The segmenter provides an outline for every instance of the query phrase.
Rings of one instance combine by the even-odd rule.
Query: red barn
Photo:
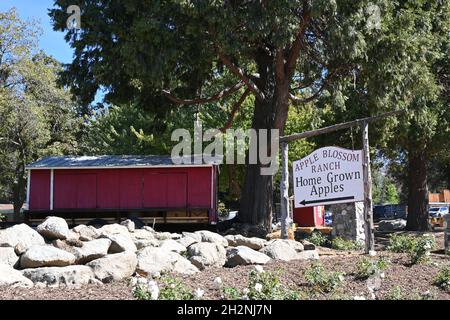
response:
[[[30,218],[40,219],[50,214],[64,217],[68,219],[112,217],[119,219],[132,216],[159,222],[190,222],[215,224],[217,220],[217,210],[218,166],[201,161],[177,165],[173,163],[170,156],[91,156],[65,157],[49,157],[28,165],[27,211]]]

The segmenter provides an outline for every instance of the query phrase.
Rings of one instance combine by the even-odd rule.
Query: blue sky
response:
[[[34,20],[38,21],[43,32],[39,39],[39,45],[41,49],[58,60],[63,63],[71,63],[73,55],[73,50],[64,39],[64,33],[54,31],[52,26],[50,17],[48,15],[48,10],[53,7],[54,0],[0,0],[0,11],[6,11],[14,7],[16,8],[21,19],[26,20]],[[97,94],[94,102],[100,102],[103,100],[104,92],[100,91]]]
[[[40,39],[40,48],[50,55],[51,55],[61,62],[66,63],[71,63],[73,51],[64,39],[64,33],[53,31],[50,18],[48,15],[48,9],[53,7],[53,0],[0,0],[0,11],[5,11],[15,7],[19,14],[20,18],[25,20],[34,19],[40,23],[43,33]]]

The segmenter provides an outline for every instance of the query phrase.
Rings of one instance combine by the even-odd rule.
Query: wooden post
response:
[[[363,168],[364,190],[364,217],[365,239],[365,253],[368,254],[372,251],[374,251],[374,231],[373,218],[372,195],[372,182],[370,164],[370,152],[369,148],[368,127],[368,122],[364,122],[361,126],[362,130],[363,148]]]
[[[282,153],[281,151],[282,172],[282,176],[280,184],[280,193],[281,199],[280,203],[281,217],[281,239],[288,239],[288,229],[290,221],[289,214],[289,196],[288,192],[289,188],[289,175],[288,156],[288,152],[289,148],[287,142],[283,142],[281,145]]]

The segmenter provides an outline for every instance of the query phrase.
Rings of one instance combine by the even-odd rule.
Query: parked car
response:
[[[429,216],[432,217],[441,217],[448,214],[449,212],[449,207],[448,207],[442,206],[444,207],[433,207],[429,209]]]
[[[333,216],[332,212],[328,211],[326,211],[325,214],[325,225],[328,226],[332,226],[332,214]]]

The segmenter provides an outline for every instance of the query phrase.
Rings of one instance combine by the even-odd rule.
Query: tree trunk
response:
[[[275,78],[275,68],[273,58],[261,57],[258,60],[258,69],[260,76],[259,83],[259,87],[263,89],[266,99],[265,101],[255,100],[255,105],[253,119],[252,128],[257,130],[262,129],[268,129],[267,149],[269,153],[279,151],[271,149],[270,143],[271,139],[270,129],[279,129],[282,136],[287,118],[289,89],[287,85],[277,86]],[[244,184],[242,191],[239,215],[239,222],[247,223],[261,227],[269,232],[272,228],[273,198],[273,175],[261,175],[262,165],[258,156],[258,164],[247,164],[246,168]],[[259,150],[259,135],[257,144]]]
[[[409,184],[408,203],[407,230],[414,231],[425,231],[429,230],[428,217],[428,201],[427,170],[427,162],[426,153],[423,149],[412,153],[411,148],[408,154],[408,180]],[[416,145],[415,149],[417,149]]]
[[[25,166],[25,162],[21,161],[21,162],[17,164],[16,171],[16,181],[13,187],[13,203],[14,211],[13,218],[15,222],[21,221],[21,210],[25,201],[26,193],[26,189]]]

